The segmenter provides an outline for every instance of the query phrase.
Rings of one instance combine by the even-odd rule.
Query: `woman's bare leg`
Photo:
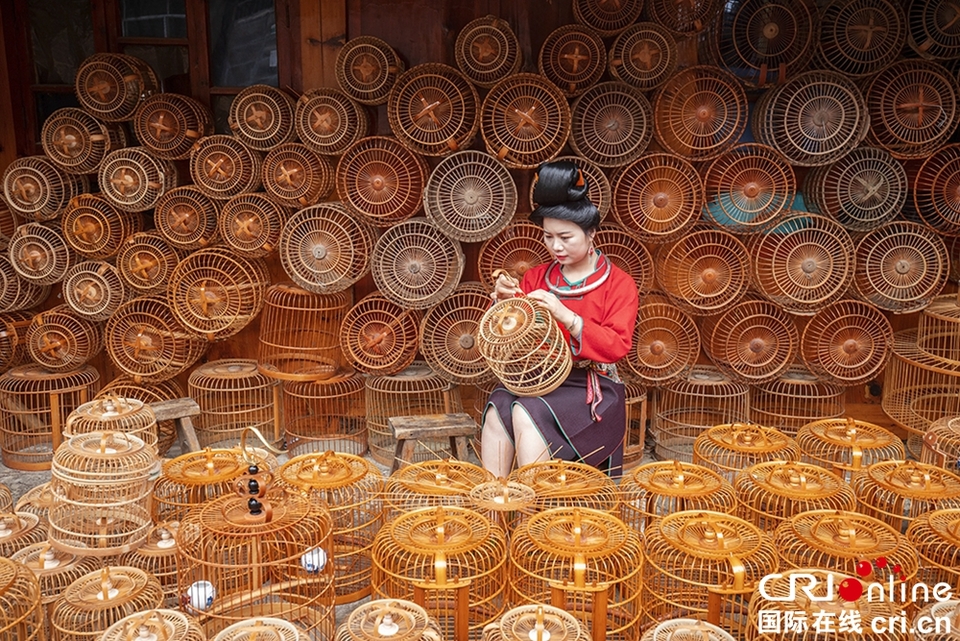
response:
[[[545,442],[539,430],[525,409],[520,405],[514,405],[511,413],[516,444],[516,456],[518,466],[549,460],[553,457],[549,447]]]
[[[486,409],[483,418],[481,437],[481,457],[484,468],[498,478],[507,478],[512,468],[515,455],[515,448],[495,408],[491,406]]]

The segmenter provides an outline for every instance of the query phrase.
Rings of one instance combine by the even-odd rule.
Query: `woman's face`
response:
[[[592,240],[595,232],[586,233],[578,224],[566,220],[551,218],[543,218],[543,236],[546,247],[552,256],[562,265],[576,265],[586,259],[591,250]]]

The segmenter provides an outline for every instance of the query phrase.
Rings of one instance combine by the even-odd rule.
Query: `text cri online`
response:
[[[759,610],[758,615],[758,633],[763,634],[778,634],[801,633],[811,629],[817,634],[863,634],[866,628],[876,634],[890,633],[951,634],[951,620],[949,616],[936,617],[923,615],[916,617],[911,624],[905,612],[901,611],[900,615],[885,617],[875,617],[868,621],[863,620],[858,610],[841,610],[837,612],[820,610],[809,613],[801,611]]]

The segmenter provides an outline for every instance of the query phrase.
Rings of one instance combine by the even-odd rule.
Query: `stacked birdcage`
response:
[[[532,604],[515,607],[504,613],[500,620],[485,626],[480,641],[513,641],[546,640],[552,638],[557,638],[569,641],[586,641],[591,638],[590,633],[576,617],[560,608],[542,604]]]
[[[492,290],[496,277],[497,270],[502,269],[519,282],[526,271],[535,266],[551,260],[550,254],[542,240],[542,228],[532,223],[516,219],[505,229],[481,245],[477,262],[479,274],[482,282]]]
[[[614,216],[621,226],[632,231],[642,240],[653,243],[665,243],[677,240],[698,221],[704,200],[703,182],[691,163],[677,154],[650,153],[640,158],[616,173],[612,180],[612,208]]]
[[[352,603],[370,595],[371,551],[375,536],[385,522],[381,494],[384,488],[384,478],[376,466],[357,456],[327,451],[319,454],[307,454],[296,457],[283,464],[276,474],[281,485],[308,498],[320,510],[329,510],[333,525],[332,542],[336,604]]]
[[[304,92],[297,102],[294,117],[296,130],[301,141],[310,149],[326,156],[337,156],[358,140],[369,135],[372,124],[370,114],[365,107],[341,90],[332,87],[313,88]]]
[[[524,465],[511,472],[508,481],[518,483],[533,490],[535,498],[532,508],[535,513],[554,508],[587,508],[617,515],[620,504],[620,493],[614,480],[606,474],[594,467],[583,463],[554,459]]]
[[[933,422],[923,437],[923,443],[919,457],[921,462],[937,466],[950,471],[960,469],[960,419],[956,416],[945,416]]]
[[[799,344],[799,336],[794,319],[772,302],[761,300],[748,300],[732,306],[717,316],[708,317],[701,324],[704,351],[713,363],[731,379],[748,384],[757,385],[774,380],[790,366],[797,356]]]
[[[414,362],[418,348],[418,332],[421,315],[419,311],[406,308],[392,301],[375,291],[362,298],[347,312],[340,329],[340,344],[343,355],[358,371],[379,375],[393,375],[405,369]]]
[[[197,100],[188,96],[171,93],[158,93],[145,98],[138,108],[132,123],[137,140],[158,157],[173,160],[185,159],[189,157],[190,150],[197,140],[213,133],[214,119],[209,107]]]
[[[845,391],[842,387],[820,380],[801,365],[795,363],[775,379],[752,387],[750,399],[750,417],[760,424],[775,428],[792,438],[802,426],[817,420],[837,418],[843,415],[845,410],[844,397]]]
[[[960,476],[938,467],[914,461],[888,460],[877,462],[853,474],[850,483],[856,494],[860,511],[890,525],[895,529],[902,532],[919,516],[933,510],[948,508],[960,508]]]
[[[445,637],[451,639],[478,639],[482,628],[499,617],[506,605],[507,579],[507,546],[506,535],[502,528],[481,515],[465,508],[437,506],[405,513],[385,524],[376,537],[372,552],[373,565],[372,580],[374,597],[412,600],[425,609],[437,622]]]
[[[279,243],[282,229],[291,212],[289,208],[265,193],[256,192],[234,196],[224,203],[219,215],[218,224],[219,234],[225,246],[240,255],[253,258],[265,257],[275,251]]]
[[[152,384],[137,384],[128,375],[121,375],[108,383],[101,389],[96,398],[111,396],[137,400],[149,405],[155,403],[183,398],[185,394],[179,383],[174,379]],[[158,453],[161,457],[166,455],[177,439],[177,428],[174,419],[157,421],[157,431],[158,439],[157,443]]]
[[[296,138],[296,133],[293,120],[295,105],[294,100],[282,89],[261,84],[246,87],[234,97],[229,110],[228,124],[234,135],[249,148],[262,151],[267,151]]]
[[[48,537],[48,525],[46,521],[42,521],[38,515],[26,512],[5,512],[0,514],[0,556],[8,557],[29,546],[46,541]]]
[[[25,345],[26,331],[31,324],[33,315],[29,312],[12,311],[12,312],[0,313],[0,370],[5,371],[23,363],[27,358]],[[4,285],[0,281],[0,286]]]
[[[188,380],[188,394],[198,402],[202,412],[196,423],[197,438],[202,446],[219,447],[231,447],[237,444],[245,427],[254,427],[262,431],[273,445],[279,446],[283,440],[281,389],[279,381],[265,376],[258,371],[257,362],[252,359],[223,359],[208,362],[193,370]]]
[[[387,479],[383,490],[384,510],[385,516],[388,520],[400,513],[410,512],[420,508],[440,506],[467,507],[471,505],[471,493],[476,486],[492,481],[493,477],[490,472],[469,462],[446,459],[442,460],[429,460],[403,466]]]
[[[67,272],[77,260],[75,253],[65,240],[61,232],[51,223],[32,222],[19,226],[12,235],[8,249],[10,262],[21,278],[37,285],[52,285],[63,280]]]
[[[633,338],[633,345],[625,360],[629,369],[645,383],[659,387],[686,377],[695,364],[700,352],[700,333],[693,319],[685,312],[668,302],[657,302],[644,303],[639,307]]]
[[[20,217],[33,221],[48,221],[57,218],[73,197],[85,192],[89,192],[89,182],[86,176],[72,175],[66,173],[45,156],[37,155],[18,158],[12,161],[3,172],[2,182],[6,204]]]
[[[870,382],[882,372],[893,350],[894,336],[889,319],[877,308],[867,303],[853,300],[841,300],[830,304],[816,312],[803,329],[800,347],[800,354],[807,368],[821,379],[846,387]]]
[[[746,293],[750,280],[750,256],[744,244],[733,234],[715,229],[699,229],[686,234],[671,244],[662,246],[656,255],[656,273],[660,284],[672,303],[692,315],[707,316],[722,313],[740,301]]]
[[[129,615],[161,608],[163,603],[163,593],[158,580],[142,570],[125,566],[115,566],[95,570],[77,579],[69,585],[54,608],[50,618],[54,640],[99,641],[110,626]]]
[[[12,641],[41,641],[45,640],[44,611],[41,604],[42,596],[41,588],[36,577],[28,568],[7,558],[0,558],[0,599],[5,604],[0,619],[0,639]]]
[[[177,572],[176,563],[177,549],[175,536],[179,522],[162,523],[152,528],[143,544],[119,557],[118,564],[137,568],[146,572],[160,582],[164,595],[163,607],[174,608],[179,605],[180,600],[177,583]]]
[[[520,483],[502,478],[477,484],[470,491],[468,505],[502,527],[510,539],[516,522],[536,512],[536,494],[534,489]]]
[[[570,143],[577,155],[599,166],[608,167],[618,167],[628,165],[645,153],[653,134],[653,113],[649,100],[641,91],[624,82],[611,81],[594,84],[576,98],[572,105],[572,129]]]
[[[86,111],[72,107],[56,109],[44,120],[40,136],[41,143],[46,156],[66,172],[73,174],[95,174],[106,154],[115,149],[125,147],[128,143],[128,138],[125,130],[117,124],[102,122]]]
[[[780,523],[801,512],[816,509],[830,509],[852,511],[857,510],[857,498],[854,492],[840,476],[813,464],[796,461],[783,461],[774,460],[757,463],[739,472],[733,481],[738,503],[738,516],[751,522],[765,532],[772,533]]]
[[[114,256],[127,236],[143,230],[143,216],[139,213],[119,209],[102,195],[84,193],[73,198],[62,214],[60,222],[64,240],[76,252],[90,259],[101,260]]]
[[[165,293],[173,270],[184,255],[183,251],[168,242],[158,230],[135,233],[126,238],[116,256],[116,267],[125,283],[139,296],[159,294]]]
[[[13,261],[5,254],[1,254],[0,259],[0,283],[3,287],[3,293],[0,297],[0,307],[7,313],[26,310],[40,304],[48,298],[52,286],[38,284],[22,277],[14,266]]]
[[[49,527],[49,510],[53,503],[53,494],[49,481],[38,485],[25,492],[17,501],[14,508],[14,512],[22,512],[37,515],[44,527]]]
[[[169,243],[183,250],[199,249],[214,244],[219,238],[218,224],[221,202],[211,198],[195,186],[189,185],[175,188],[168,191],[157,201],[154,213],[154,219],[157,231]]]
[[[360,456],[367,451],[368,439],[365,403],[365,378],[351,371],[322,381],[283,381],[283,411],[288,454],[292,456],[329,450]]]
[[[877,462],[889,460],[902,460],[906,457],[902,441],[889,431],[877,425],[848,417],[815,421],[804,426],[797,432],[796,441],[802,452],[801,460],[820,466],[835,472],[849,481],[853,473],[866,468]]]
[[[211,198],[219,200],[226,200],[238,194],[255,192],[261,185],[261,176],[262,154],[248,147],[237,137],[215,134],[199,139],[190,149],[190,173],[194,183],[201,191]]]
[[[336,170],[336,187],[339,198],[350,213],[376,227],[388,227],[411,218],[423,207],[422,195],[429,168],[422,157],[404,146],[396,138],[372,136],[358,141],[345,151],[338,162]]]
[[[247,466],[239,449],[212,449],[208,447],[200,452],[188,452],[163,463],[161,474],[154,483],[152,509],[152,518],[159,523],[181,522],[191,510],[204,503],[229,493],[237,479],[245,473]]]
[[[121,619],[105,630],[100,641],[132,641],[136,639],[162,639],[166,641],[206,641],[206,636],[196,620],[176,610],[162,608],[143,612],[131,614]]]
[[[157,422],[152,408],[141,400],[122,397],[110,392],[105,393],[101,391],[100,397],[79,406],[69,415],[63,430],[64,437],[95,432],[116,432],[134,435],[156,450],[158,442],[158,431]]]
[[[398,75],[405,69],[404,63],[390,45],[380,39],[370,36],[358,36],[350,39],[339,51],[336,60],[336,72],[338,85],[342,91],[358,102],[369,105],[376,105],[385,103]]]
[[[608,54],[608,69],[610,76],[645,91],[655,89],[675,74],[678,62],[678,51],[675,38],[662,26],[653,22],[637,22],[619,33],[610,48]],[[598,3],[595,10],[601,10]]]
[[[334,167],[329,159],[302,143],[289,142],[277,146],[268,153],[264,159],[262,170],[262,180],[265,191],[280,204],[286,207],[300,208],[318,203],[330,193],[334,183]]]
[[[49,371],[75,371],[97,356],[103,348],[103,338],[101,325],[74,312],[68,305],[59,305],[35,315],[26,333],[25,340],[27,351],[31,359]]]
[[[904,536],[916,549],[921,562],[916,583],[923,583],[929,589],[938,584],[943,583],[956,587],[960,578],[960,509],[953,507],[931,511],[920,515],[911,522]],[[929,592],[926,597],[928,603],[931,599]]]
[[[106,261],[84,261],[73,266],[65,273],[62,285],[62,293],[67,306],[75,313],[88,320],[100,322],[109,319],[119,308],[122,304],[132,298],[133,292],[125,283],[116,267]]]
[[[731,515],[705,511],[682,511],[656,520],[645,530],[646,554],[643,576],[643,599],[646,623],[655,623],[665,618],[694,615],[722,628],[738,639],[747,632],[747,601],[763,578],[779,569],[780,558],[773,540],[751,523]]]
[[[427,362],[437,374],[455,383],[464,384],[488,383],[495,377],[478,349],[477,339],[479,324],[490,303],[490,297],[485,286],[477,282],[464,282],[459,284],[452,294],[425,312],[419,328],[420,350]]]
[[[794,440],[775,429],[751,423],[729,423],[716,425],[708,429],[696,438],[693,448],[693,462],[718,472],[732,483],[739,472],[755,464],[770,461],[798,461],[802,452]]]

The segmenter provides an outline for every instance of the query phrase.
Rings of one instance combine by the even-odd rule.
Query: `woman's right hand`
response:
[[[500,301],[524,295],[517,281],[504,272],[500,272],[497,277],[494,290],[490,295],[494,301]]]

